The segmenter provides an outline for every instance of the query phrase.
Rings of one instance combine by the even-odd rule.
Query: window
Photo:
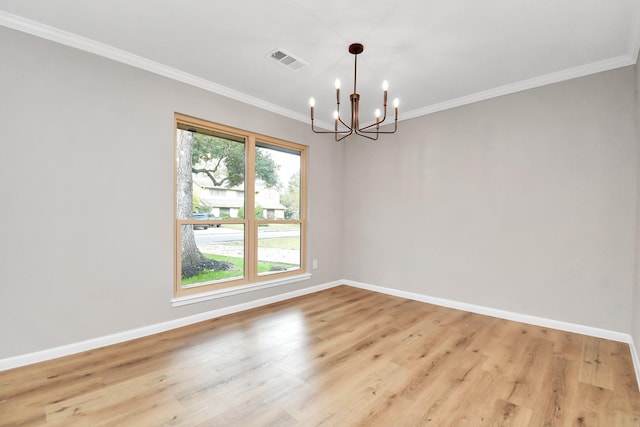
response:
[[[176,114],[176,155],[175,192],[176,274],[174,296],[179,297],[272,279],[305,273],[305,232],[306,146],[263,136],[182,115]]]

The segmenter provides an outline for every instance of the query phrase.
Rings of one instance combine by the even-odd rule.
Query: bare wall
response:
[[[402,122],[398,133],[375,144],[358,141],[347,144],[345,179],[345,277],[357,281],[484,306],[622,332],[630,332],[633,290],[637,183],[634,88],[634,66],[530,90]]]
[[[341,233],[343,148],[311,133],[307,125],[128,66],[5,28],[0,28],[0,198],[2,205],[0,212],[0,359],[107,335],[335,280],[342,277],[342,237]],[[173,119],[174,111],[292,141],[310,146],[309,186],[308,259],[319,259],[319,267],[308,281],[179,308],[171,308],[173,269]]]
[[[632,335],[637,354],[640,354],[640,170],[638,176],[638,190],[636,214],[636,242],[635,265],[635,279],[633,295],[632,330]],[[634,67],[635,75],[635,82],[634,91],[635,95],[636,145],[636,156],[640,168],[640,56]]]

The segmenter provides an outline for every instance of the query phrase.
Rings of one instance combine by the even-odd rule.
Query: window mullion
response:
[[[246,159],[245,164],[245,213],[246,226],[245,235],[245,268],[248,279],[252,281],[257,278],[257,227],[255,215],[255,144],[256,140],[254,135],[249,135],[247,142],[245,156]]]

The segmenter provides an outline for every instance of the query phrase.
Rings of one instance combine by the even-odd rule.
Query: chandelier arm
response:
[[[314,128],[313,121],[311,126],[314,133],[323,134],[343,134],[352,132],[350,130],[340,131],[323,131],[317,130]]]
[[[383,116],[379,123],[381,123],[385,121],[387,116],[387,108],[386,97],[385,95],[385,100],[383,108]]]
[[[323,134],[337,134],[335,135],[342,134],[349,134],[353,132],[351,130],[339,131],[320,131],[313,129],[312,129],[314,133]]]
[[[339,137],[339,133],[335,132],[335,141],[338,142],[347,137],[353,133],[353,129],[350,129],[346,134]]]
[[[370,131],[361,131],[359,132],[365,133],[374,134],[392,134],[396,132],[397,130],[397,120],[395,120],[394,125],[394,129],[391,131],[386,131],[378,130],[374,132]]]
[[[341,124],[350,130],[354,129],[353,128],[353,124],[350,126],[344,122],[340,116],[339,115],[338,119]]]
[[[384,119],[373,123],[372,123],[364,127],[358,129],[358,131],[365,131],[365,130],[375,126],[379,127],[384,121],[386,119]],[[369,133],[372,133],[370,130]]]
[[[356,129],[355,134],[367,138],[371,140],[377,140],[378,138],[378,132],[368,132],[364,133],[357,130]],[[372,136],[367,135],[367,133],[371,134],[375,134],[375,137],[370,137]]]

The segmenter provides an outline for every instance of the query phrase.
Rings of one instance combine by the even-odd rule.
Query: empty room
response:
[[[540,2],[528,1],[275,1],[223,2],[152,0],[0,0],[0,426],[624,426],[640,426],[640,130],[640,4],[637,0]]]

